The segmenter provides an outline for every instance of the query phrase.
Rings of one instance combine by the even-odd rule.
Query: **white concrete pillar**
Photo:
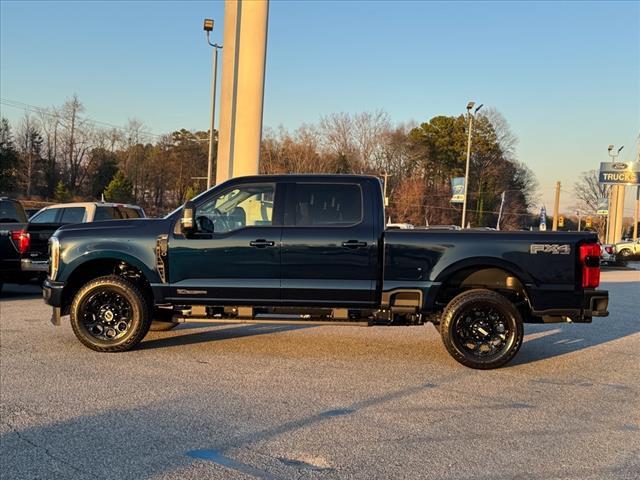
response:
[[[620,241],[622,237],[623,219],[624,206],[625,186],[623,185],[612,185],[611,192],[609,214],[608,234],[607,237],[609,243],[616,243]]]
[[[268,0],[225,0],[224,33],[219,135],[217,158],[216,184],[218,184],[230,178],[258,173],[262,130],[268,15]]]

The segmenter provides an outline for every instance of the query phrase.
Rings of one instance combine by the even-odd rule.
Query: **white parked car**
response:
[[[632,240],[619,242],[615,244],[615,250],[621,260],[628,260],[636,258],[640,258],[640,239]]]
[[[414,229],[414,225],[407,223],[389,223],[386,225],[386,229],[402,229],[400,230],[409,229]]]
[[[612,264],[616,263],[617,259],[616,258],[616,254],[615,245],[609,244],[602,244],[601,247],[601,264]]]

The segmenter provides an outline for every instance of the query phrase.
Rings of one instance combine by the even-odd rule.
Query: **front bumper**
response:
[[[55,282],[47,278],[43,284],[42,290],[45,303],[53,307],[51,319],[50,320],[53,325],[59,326],[61,323],[61,312],[64,283],[62,282]]]
[[[44,282],[42,287],[43,297],[45,303],[51,306],[56,307],[62,307],[62,300],[64,284],[63,282],[55,282],[47,278]]]
[[[49,266],[49,260],[42,260],[40,261],[28,259],[21,259],[21,270],[29,272],[48,272]]]

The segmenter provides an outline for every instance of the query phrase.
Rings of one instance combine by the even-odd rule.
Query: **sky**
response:
[[[598,168],[600,161],[608,161],[607,144],[624,145],[619,161],[633,161],[638,154],[640,127],[640,2],[490,2],[270,1],[264,112],[264,127],[294,129],[330,113],[386,110],[394,122],[424,122],[437,115],[459,115],[470,99],[501,111],[518,138],[517,157],[534,171],[540,184],[540,202],[552,207],[555,181],[562,181],[561,206],[568,212],[574,207],[573,184],[580,172]],[[130,117],[143,121],[147,131],[160,134],[182,128],[206,130],[209,126],[211,54],[201,27],[204,18],[216,19],[213,41],[222,42],[224,3],[217,1],[46,1],[40,2],[0,0],[0,95],[2,99],[42,107],[61,104],[75,92],[86,107],[85,116],[108,124],[125,125]],[[0,113],[16,124],[25,112],[2,104]],[[630,193],[624,212],[633,212]]]

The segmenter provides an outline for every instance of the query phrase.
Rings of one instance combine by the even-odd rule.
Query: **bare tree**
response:
[[[574,192],[580,203],[580,207],[588,213],[593,213],[597,211],[599,198],[608,198],[610,189],[610,185],[601,184],[599,183],[598,172],[595,170],[589,170],[591,171],[583,172],[579,180],[574,183]]]
[[[89,165],[86,165],[87,154],[93,146],[93,130],[91,124],[80,116],[84,109],[83,105],[75,93],[63,106],[60,113],[62,154],[66,176],[68,183],[69,190],[73,193],[78,193],[86,177]]]
[[[43,173],[41,167],[41,153],[43,141],[40,132],[39,125],[36,119],[26,112],[16,131],[16,142],[20,156],[22,167],[19,172],[22,185],[27,196],[31,196],[34,192],[34,187],[38,187],[41,183],[40,180]]]

